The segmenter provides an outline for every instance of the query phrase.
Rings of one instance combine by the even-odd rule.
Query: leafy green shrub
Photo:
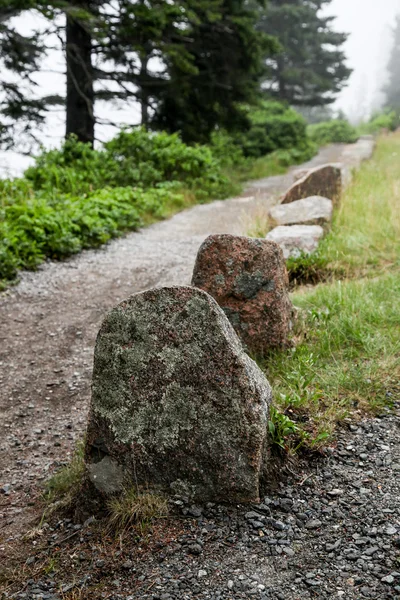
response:
[[[211,142],[210,146],[213,154],[219,161],[222,166],[227,167],[238,165],[242,163],[245,159],[242,147],[241,146],[237,139],[236,139],[225,131],[221,130],[214,132],[211,136]]]
[[[220,162],[215,159],[210,148],[203,146],[190,147],[183,143],[178,134],[150,133],[141,128],[122,131],[100,150],[95,150],[73,138],[68,139],[60,149],[43,152],[36,160],[35,165],[26,171],[25,176],[31,182],[35,190],[51,190],[55,188],[64,193],[80,194],[107,187],[116,187],[139,186],[144,189],[153,187],[166,182],[174,182],[175,188],[184,187],[192,190],[199,200],[205,200],[211,197],[226,197],[231,191],[229,181],[222,175]]]
[[[308,134],[313,141],[320,146],[326,145],[332,143],[354,143],[358,140],[359,136],[356,129],[346,120],[337,119],[308,126]]]
[[[299,433],[299,428],[289,417],[272,406],[270,412],[270,419],[268,423],[268,427],[271,446],[277,446],[285,451],[288,447],[289,439]]]
[[[156,218],[163,218],[167,205],[183,203],[183,195],[171,190],[167,186],[145,190],[138,188],[107,188],[79,196],[59,193],[56,189],[52,194],[42,191],[29,193],[23,198],[19,195],[4,197],[0,211],[0,279],[11,279],[20,268],[34,268],[47,257],[57,259],[73,254],[85,248],[96,247],[125,231],[138,228],[142,223],[143,215],[149,215]]]
[[[398,117],[394,111],[391,111],[373,115],[371,119],[366,123],[364,123],[359,126],[359,130],[361,134],[370,134],[374,135],[384,130],[393,131],[397,128],[399,121]]]
[[[239,136],[239,139],[245,156],[255,157],[259,157],[281,149],[291,149],[296,148],[300,151],[305,150],[308,146],[309,142],[307,138],[307,127],[305,119],[293,109],[280,102],[274,101],[263,101],[258,108],[249,110],[248,115],[251,125],[249,130]]]

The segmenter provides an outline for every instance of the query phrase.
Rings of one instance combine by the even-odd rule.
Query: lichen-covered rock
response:
[[[302,199],[313,196],[322,196],[332,200],[334,204],[339,202],[342,189],[342,171],[340,165],[332,164],[327,164],[309,170],[303,177],[296,181],[282,197],[281,204],[287,204]]]
[[[197,256],[191,284],[204,290],[214,297],[225,313],[248,350],[254,353],[261,354],[271,349],[287,345],[291,324],[292,307],[288,294],[288,278],[284,259],[278,244],[261,239],[255,239],[238,236],[220,234],[209,236],[201,246]]]
[[[188,287],[173,287],[151,290],[134,295],[114,308],[105,318],[98,335],[95,349],[92,394],[86,446],[87,475],[100,494],[113,493],[128,485],[148,485],[190,496],[202,501],[251,502],[258,501],[260,473],[265,469],[267,446],[267,428],[271,391],[268,381],[256,364],[245,353],[239,340],[223,312],[212,298],[203,291]]]
[[[311,254],[318,248],[319,240],[324,236],[324,231],[322,227],[318,225],[292,225],[288,226],[279,226],[270,231],[265,238],[276,243],[281,247],[285,260],[291,257],[295,258],[299,257],[302,253]]]
[[[292,202],[288,204],[280,204],[270,209],[269,216],[271,222],[273,226],[281,226],[298,224],[305,225],[320,225],[323,227],[328,227],[332,219],[333,209],[333,204],[330,199],[319,196],[313,196],[305,199]]]

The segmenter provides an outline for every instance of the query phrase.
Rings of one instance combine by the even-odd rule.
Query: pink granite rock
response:
[[[285,263],[281,249],[276,243],[265,240],[229,235],[213,235],[208,237],[199,249],[193,273],[192,284],[206,291],[213,296],[224,311],[248,351],[261,355],[272,348],[287,346],[291,324],[291,313],[292,307],[288,294],[288,278]]]

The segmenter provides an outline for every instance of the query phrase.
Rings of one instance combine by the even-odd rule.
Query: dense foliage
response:
[[[357,130],[347,121],[341,119],[331,120],[332,121],[323,122],[309,126],[308,131],[309,135],[314,142],[320,146],[326,145],[330,143],[355,143],[359,137]]]
[[[98,246],[125,231],[135,229],[144,223],[164,217],[194,202],[202,202],[212,198],[223,198],[238,191],[238,184],[241,180],[282,172],[288,165],[308,159],[316,149],[307,142],[305,122],[291,109],[274,102],[262,104],[255,112],[248,111],[252,126],[247,133],[232,137],[222,131],[214,133],[211,146],[187,146],[177,134],[151,133],[142,128],[124,130],[98,150],[72,137],[59,149],[43,151],[21,179],[0,181],[0,279],[12,279],[20,268],[34,268],[46,258],[59,259],[86,248]]]
[[[61,149],[44,152],[37,158],[35,165],[26,171],[25,176],[33,184],[34,189],[51,191],[55,187],[63,193],[80,194],[105,187],[140,186],[146,189],[160,184],[178,187],[184,186],[194,191],[199,200],[220,195],[224,198],[230,191],[229,183],[221,172],[220,165],[207,146],[186,146],[177,134],[169,135],[165,133],[151,134],[140,128],[122,131],[112,140],[105,144],[101,150],[94,150],[88,145],[73,139],[67,140]]]
[[[234,188],[222,172],[220,164],[208,147],[190,147],[184,144],[177,135],[150,134],[141,129],[122,132],[98,151],[73,138],[67,140],[61,149],[44,152],[37,158],[35,165],[27,170],[24,178],[0,181],[0,279],[12,279],[20,268],[34,268],[47,257],[58,259],[86,248],[98,246],[124,231],[135,229],[146,221],[162,218],[192,201],[203,201],[213,197],[226,197]]]
[[[243,149],[245,156],[258,157],[280,149],[288,149],[295,148],[301,150],[309,147],[309,142],[307,138],[306,123],[304,119],[296,111],[282,103],[274,101],[263,102],[255,109],[249,110],[249,118],[251,125],[248,131],[237,137]]]
[[[45,108],[47,101],[43,98],[35,97],[34,92],[36,85],[33,75],[38,70],[44,50],[39,33],[23,34],[17,31],[12,19],[19,15],[21,11],[30,9],[35,2],[28,0],[0,0],[0,140],[0,144],[7,148],[16,145],[22,135],[27,142],[31,139],[35,131],[45,120]]]
[[[314,106],[331,104],[345,84],[351,72],[345,63],[345,57],[342,47],[347,38],[346,34],[335,31],[332,25],[334,17],[326,16],[325,10],[332,0],[270,0],[265,8],[260,12],[259,29],[268,34],[276,36],[281,45],[281,51],[275,56],[266,58],[267,74],[263,86],[270,94],[295,106]]]
[[[367,122],[361,124],[358,128],[361,133],[366,134],[377,134],[383,131],[394,131],[398,127],[399,123],[399,115],[397,115],[395,111],[386,111],[388,112],[379,113],[372,115],[371,119]]]
[[[269,56],[279,48],[273,37],[265,35],[256,29],[257,12],[249,7],[249,3],[236,0],[220,0],[217,15],[208,20],[203,17],[192,27],[184,45],[186,55],[191,57],[191,71],[177,62],[169,66],[169,79],[160,95],[160,102],[156,105],[153,117],[150,122],[153,127],[162,129],[170,132],[179,131],[185,141],[207,143],[213,131],[218,127],[230,131],[245,130],[249,124],[239,103],[256,102],[259,96],[259,83],[263,68],[263,59],[265,55]]]
[[[95,102],[99,100],[137,101],[141,104],[142,124],[171,132],[180,132],[184,140],[206,142],[216,125],[220,125],[228,130],[244,126],[238,103],[251,101],[258,93],[263,57],[277,50],[276,41],[256,29],[257,13],[248,6],[247,0],[187,0],[135,2],[131,0],[116,0],[112,2],[95,2],[85,0],[2,0],[15,6],[14,10],[2,11],[0,1],[0,22],[4,21],[4,29],[12,16],[34,9],[47,19],[49,24],[40,45],[36,43],[36,32],[31,36],[35,43],[30,55],[29,70],[40,70],[41,66],[34,53],[53,43],[51,35],[55,32],[62,41],[66,70],[66,98],[56,100],[66,106],[66,135],[76,134],[79,140],[93,144],[96,120]],[[28,64],[24,54],[29,38],[22,45],[15,35],[13,70],[17,71]],[[32,121],[41,117],[41,108],[33,104],[27,109]],[[2,31],[0,27],[0,62],[2,57]]]
[[[26,180],[2,182],[0,190],[2,205],[0,211],[0,278],[9,279],[14,278],[19,268],[34,268],[47,257],[58,259],[80,251],[85,248],[95,247],[106,242],[113,237],[124,231],[137,228],[142,222],[143,215],[162,216],[166,200],[171,201],[171,191],[163,188],[146,190],[139,188],[107,188],[82,195],[64,194],[56,190],[51,195],[48,190],[44,192],[35,192]],[[180,201],[182,196],[175,193],[175,200]]]

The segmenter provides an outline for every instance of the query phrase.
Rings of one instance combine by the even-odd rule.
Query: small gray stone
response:
[[[323,228],[318,225],[292,225],[290,226],[279,226],[270,231],[267,235],[265,239],[276,242],[281,247],[285,259],[292,257],[296,258],[303,252],[307,254],[311,254],[317,249],[319,241],[323,236],[324,232]]]
[[[272,527],[277,530],[282,531],[286,528],[285,524],[281,521],[273,521],[272,523]]]
[[[332,219],[333,209],[332,201],[321,196],[313,196],[286,204],[277,205],[270,209],[269,216],[271,223],[275,226],[304,225],[319,225],[326,228],[330,223]]]
[[[200,544],[194,543],[196,544],[190,544],[188,547],[189,552],[194,555],[199,555],[201,554],[203,549],[202,548]]]
[[[88,470],[89,478],[99,491],[107,495],[121,491],[123,487],[124,476],[122,468],[118,464],[118,463],[109,456],[105,456],[101,461],[88,464],[87,468]]]
[[[319,519],[312,519],[307,522],[305,526],[308,529],[312,530],[317,529],[320,527],[321,527],[322,523]]]
[[[207,577],[207,573],[208,574],[206,570],[199,570],[197,575],[198,579],[199,579]]]

